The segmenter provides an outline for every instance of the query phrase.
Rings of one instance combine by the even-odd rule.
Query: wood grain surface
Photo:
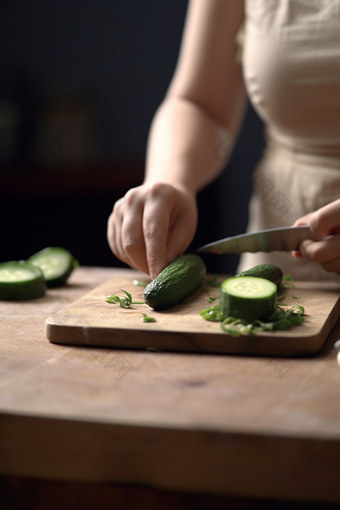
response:
[[[62,344],[125,348],[154,348],[163,350],[277,356],[297,356],[314,354],[320,350],[328,335],[340,315],[340,287],[339,283],[295,282],[293,287],[287,289],[284,302],[289,308],[298,302],[304,306],[307,320],[303,325],[280,331],[235,337],[228,335],[220,328],[219,324],[202,319],[200,312],[211,305],[207,301],[208,296],[219,296],[220,288],[204,285],[193,294],[177,305],[167,310],[157,312],[146,305],[137,304],[125,309],[116,304],[108,304],[103,298],[114,293],[124,297],[121,288],[131,293],[134,301],[142,301],[144,288],[134,285],[134,277],[126,275],[108,280],[75,302],[60,309],[46,323],[46,336],[50,341]],[[141,322],[142,312],[154,318],[157,322],[149,323]],[[219,281],[223,281],[226,277],[220,276]]]
[[[110,280],[137,278],[142,276],[131,270],[77,268],[66,287],[49,290],[44,298],[20,303],[0,302],[1,355],[0,367],[0,474],[62,480],[138,484],[165,489],[247,497],[316,502],[340,502],[339,484],[340,472],[340,370],[334,345],[340,337],[340,323],[336,324],[319,353],[313,356],[299,358],[164,352],[63,345],[49,342],[45,335],[45,322],[97,286]]]

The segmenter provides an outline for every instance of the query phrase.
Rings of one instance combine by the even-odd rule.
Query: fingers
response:
[[[299,251],[292,251],[292,256],[295,258],[303,258],[303,256],[301,252]]]
[[[167,263],[168,264],[187,249],[193,238],[196,230],[197,222],[197,214],[195,214],[193,221],[191,211],[192,210],[188,209],[178,216],[175,222],[172,226],[170,235],[168,240],[168,244]]]
[[[130,213],[125,216],[122,223],[121,236],[121,241],[123,249],[128,261],[129,265],[136,268],[145,273],[149,273],[147,261],[145,254],[145,245],[143,233],[143,208],[135,214]]]
[[[340,233],[340,198],[323,207],[300,218],[295,221],[294,226],[296,226],[308,224],[313,231],[317,234],[321,236],[325,236],[333,234]]]
[[[311,217],[313,213],[309,213],[305,215],[304,216],[299,218],[294,222],[293,226],[295,226],[308,225]]]
[[[195,195],[182,188],[176,188],[171,185],[163,183],[155,183],[149,186],[143,185],[129,191],[124,198],[119,200],[115,205],[108,222],[108,241],[112,250],[119,259],[133,267],[149,274],[153,280],[165,266],[177,256],[183,253],[193,238],[197,224],[197,208]]]
[[[118,252],[117,245],[117,241],[116,234],[118,226],[117,222],[114,220],[116,219],[115,212],[116,203],[115,202],[113,210],[108,219],[107,226],[107,240],[110,247],[113,253],[115,253],[118,257],[117,252]]]
[[[313,232],[322,237],[333,236],[321,242],[315,242],[307,240],[300,245],[300,250],[291,252],[294,258],[299,258],[303,257],[311,261],[319,263],[323,266],[326,271],[333,272],[340,272],[340,265],[338,259],[340,256],[340,236],[336,234],[340,234],[340,198],[323,207],[296,220],[293,226],[308,224]]]
[[[143,217],[144,203],[143,196],[137,188],[129,191],[126,195],[124,205],[119,211],[121,218],[120,228],[117,234],[119,239],[117,242],[126,261],[129,265],[143,272],[148,273],[148,267],[145,252],[145,245],[143,233]]]
[[[168,222],[166,221],[168,204],[163,204],[160,195],[156,198],[153,193],[147,193],[145,187],[140,187],[129,190],[125,197],[116,202],[108,221],[107,237],[111,249],[118,258],[129,265],[146,273],[149,273],[153,278],[166,265],[162,260],[162,252],[166,246],[166,239],[168,226]],[[166,254],[163,259],[166,260]]]
[[[167,264],[168,238],[170,229],[172,228],[171,219],[176,208],[178,197],[178,192],[173,188],[160,183],[153,186],[149,191],[149,200],[145,203],[143,222],[143,229],[145,244],[146,255],[150,276],[153,280]]]
[[[311,217],[313,213],[308,213],[308,214],[301,217],[296,220],[293,225],[294,226],[308,225]],[[293,251],[292,252],[292,256],[295,258],[303,258],[303,256],[301,252],[297,250]]]
[[[322,241],[318,241],[306,240],[301,243],[300,247],[300,251],[303,257],[312,262],[321,264],[325,271],[330,272],[340,273],[340,235],[334,235]]]
[[[108,220],[107,229],[107,237],[108,243],[113,253],[123,262],[131,266],[136,269],[137,268],[133,261],[130,260],[125,251],[123,246],[122,239],[122,229],[123,215],[118,212],[119,207],[124,203],[126,197],[124,197],[116,202],[114,206],[113,211],[110,216]]]
[[[340,199],[339,199],[319,209],[312,214],[310,220],[310,226],[313,231],[317,234],[321,236],[325,236],[336,233],[339,233],[340,223]]]
[[[325,271],[339,274],[340,276],[340,257],[338,257],[338,258],[323,264],[324,265],[322,265]]]

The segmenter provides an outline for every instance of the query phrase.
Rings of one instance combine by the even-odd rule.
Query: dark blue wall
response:
[[[13,158],[22,165],[34,163],[34,150],[37,122],[45,98],[52,94],[70,92],[76,96],[88,95],[94,100],[99,112],[98,135],[98,161],[109,161],[135,160],[143,167],[148,130],[154,113],[164,96],[176,65],[187,5],[184,0],[165,2],[159,0],[81,1],[13,0],[2,4],[0,18],[0,100],[6,98],[17,101],[24,120]],[[33,200],[28,196],[2,202],[0,213],[8,217],[6,247],[2,247],[0,259],[24,257],[29,250],[41,249],[46,244],[69,243],[84,264],[105,265],[120,265],[108,249],[105,232],[107,218],[116,197],[85,197],[81,203],[76,197]],[[200,215],[198,232],[191,248],[218,238],[240,233],[246,228],[251,182],[251,171],[261,154],[263,145],[262,124],[250,105],[245,122],[231,161],[223,175],[199,194]],[[231,272],[235,269],[237,258],[233,256],[206,256],[210,270]],[[20,230],[26,233],[25,217],[37,225],[37,237],[30,248],[11,232]],[[238,178],[238,165],[249,166],[249,177],[247,181]],[[79,217],[72,223],[74,216],[81,210],[90,214],[86,222]],[[49,227],[42,223],[40,210],[43,206]],[[25,214],[20,213],[23,206],[26,210]],[[60,202],[64,207],[58,211]]]
[[[182,0],[167,2],[156,0],[121,0],[117,1],[35,0],[28,2],[24,0],[2,2],[0,18],[0,63],[2,88],[24,75],[31,88],[39,94],[52,90],[68,90],[89,91],[96,95],[102,112],[103,128],[101,140],[101,154],[106,157],[131,156],[144,157],[148,129],[153,113],[163,98],[176,64],[186,10],[187,2]]]

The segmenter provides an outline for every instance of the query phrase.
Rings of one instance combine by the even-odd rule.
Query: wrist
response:
[[[171,186],[176,189],[182,193],[196,197],[197,191],[194,186],[189,182],[185,180],[180,180],[172,178],[166,179],[168,178],[160,178],[156,179],[150,178],[145,178],[143,185],[147,187],[151,187],[155,185],[163,184]]]

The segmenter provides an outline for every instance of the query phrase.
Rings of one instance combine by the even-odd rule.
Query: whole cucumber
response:
[[[274,283],[278,286],[281,284],[283,276],[282,270],[276,266],[271,264],[263,264],[252,267],[254,268],[244,271],[237,275],[237,277],[242,276],[254,277],[263,278],[269,280]]]
[[[206,274],[206,267],[201,257],[194,254],[185,254],[178,257],[159,273],[159,275],[150,283],[146,287],[144,293],[144,297],[146,304],[156,310],[160,310],[169,308],[177,304],[196,290],[203,280]]]

